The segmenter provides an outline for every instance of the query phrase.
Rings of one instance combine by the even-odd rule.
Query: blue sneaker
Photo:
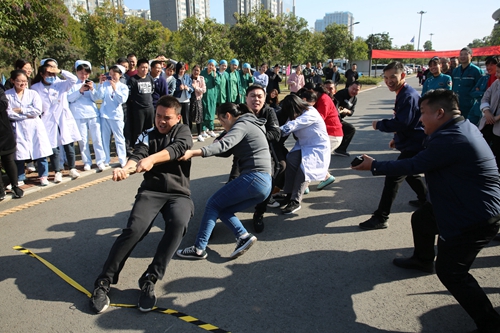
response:
[[[308,186],[304,191],[304,195],[310,194],[309,193],[310,191]]]
[[[325,188],[327,186],[331,184],[335,181],[335,177],[331,175],[328,179],[325,180],[320,182],[317,186],[317,190],[321,190]]]

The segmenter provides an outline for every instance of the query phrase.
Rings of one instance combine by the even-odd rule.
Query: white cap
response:
[[[40,62],[41,67],[42,66],[46,63],[45,62],[49,61],[53,61],[57,64],[55,65],[58,65],[57,61],[55,59],[51,58],[44,58],[46,59],[42,59]]]
[[[89,66],[90,69],[92,69],[91,63],[89,61],[81,60],[77,60],[74,65],[75,69],[80,65],[81,65],[85,64]]]
[[[126,72],[126,70],[124,66],[117,64],[114,65],[110,67],[117,67],[121,72],[121,74],[125,74]]]

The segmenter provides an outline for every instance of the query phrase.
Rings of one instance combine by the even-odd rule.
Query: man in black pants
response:
[[[156,303],[154,288],[156,281],[163,278],[166,268],[186,232],[189,221],[193,214],[194,208],[190,195],[189,180],[191,161],[178,161],[193,144],[189,127],[179,123],[181,118],[181,107],[176,98],[169,96],[163,96],[158,100],[155,118],[155,127],[144,132],[139,136],[133,152],[124,168],[117,168],[113,170],[113,180],[119,181],[127,178],[130,171],[144,172],[144,179],[137,193],[135,202],[129,217],[127,226],[116,240],[105,263],[102,271],[95,282],[95,287],[90,302],[92,309],[97,313],[101,313],[109,307],[110,301],[107,295],[110,290],[110,285],[118,282],[119,274],[134,247],[148,234],[157,215],[161,212],[165,222],[165,232],[158,246],[152,262],[139,280],[140,295],[138,305],[140,310],[144,312],[151,311]]]
[[[423,147],[423,142],[425,135],[422,127],[419,122],[420,116],[420,111],[418,103],[420,96],[413,88],[405,83],[405,74],[404,66],[399,62],[393,62],[386,66],[383,71],[384,80],[389,90],[396,93],[396,98],[393,118],[377,121],[373,121],[372,125],[375,130],[379,130],[383,132],[395,133],[393,139],[389,142],[389,147],[401,151],[398,160],[410,158],[416,155]],[[377,210],[373,214],[371,218],[366,221],[359,224],[360,228],[365,230],[384,229],[388,227],[387,222],[393,202],[404,179],[417,194],[417,200],[410,201],[410,204],[418,207],[426,201],[427,189],[422,179],[418,174],[408,174],[395,176],[391,175],[386,176],[383,190]]]
[[[349,157],[350,155],[347,151],[347,147],[348,147],[356,131],[355,127],[351,124],[344,120],[347,116],[349,117],[353,115],[357,102],[357,96],[361,88],[359,81],[355,81],[348,88],[338,91],[334,96],[334,103],[338,110],[342,125],[342,130],[344,135],[341,142],[340,146],[335,149],[334,154],[340,156]]]
[[[129,90],[129,97],[127,101],[128,109],[128,118],[130,134],[130,146],[126,148],[129,153],[133,150],[134,145],[138,137],[142,132],[151,128],[154,122],[154,116],[153,95],[155,88],[154,79],[148,74],[149,70],[149,64],[148,60],[143,58],[137,61],[137,74],[129,78],[127,83]]]
[[[374,175],[404,175],[423,172],[429,185],[429,196],[432,203],[426,202],[418,210],[413,213],[411,221],[415,248],[411,258],[397,258],[392,261],[398,267],[432,273],[434,269],[433,261],[435,256],[434,247],[436,234],[439,234],[437,256],[435,268],[438,278],[475,322],[478,328],[475,332],[484,333],[500,333],[500,315],[495,310],[485,293],[469,271],[477,255],[498,232],[500,223],[500,182],[495,158],[477,127],[461,116],[457,95],[449,90],[439,89],[426,93],[420,101],[421,119],[427,137],[425,149],[412,158],[395,161],[377,161],[364,154],[362,163],[353,169],[362,170],[371,170]]]

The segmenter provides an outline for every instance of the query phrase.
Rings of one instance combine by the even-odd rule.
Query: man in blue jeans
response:
[[[189,178],[191,161],[177,161],[193,144],[189,127],[179,123],[181,118],[181,107],[177,99],[171,96],[161,96],[157,103],[155,118],[155,127],[143,132],[139,137],[132,154],[123,169],[117,168],[113,170],[113,180],[118,181],[126,179],[130,171],[144,172],[144,179],[138,191],[127,225],[112,247],[102,270],[94,284],[95,288],[90,301],[91,309],[97,313],[101,313],[109,307],[110,301],[108,295],[111,284],[116,284],[120,273],[126,261],[134,248],[149,232],[157,215],[161,212],[165,222],[165,232],[157,247],[154,259],[139,280],[139,287],[141,291],[138,303],[139,310],[144,312],[151,311],[156,304],[156,298],[154,288],[156,281],[163,278],[166,268],[186,232],[189,221],[193,214],[194,208],[193,203],[190,197]]]
[[[414,269],[429,273],[433,272],[435,234],[439,234],[438,243],[438,251],[435,268],[439,279],[476,323],[479,333],[500,333],[500,315],[496,312],[488,298],[472,275],[468,272],[478,253],[498,233],[500,222],[500,182],[495,158],[478,128],[463,117],[459,109],[457,95],[448,90],[439,89],[426,93],[420,101],[421,121],[428,136],[426,140],[425,149],[412,158],[394,161],[377,161],[363,154],[364,161],[358,166],[353,168],[357,170],[371,170],[374,175],[404,175],[424,172],[429,188],[429,196],[431,204],[427,202],[412,215],[412,226],[415,248],[413,256],[409,258],[396,258],[393,262],[396,266],[407,269]]]

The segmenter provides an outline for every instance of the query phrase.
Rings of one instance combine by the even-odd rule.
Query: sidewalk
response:
[[[55,172],[50,170],[48,176],[49,184],[46,186],[41,186],[37,172],[32,172],[26,169],[26,179],[23,186],[19,186],[24,192],[24,196],[34,193],[63,184],[70,182],[73,180],[69,175],[69,170],[66,165],[64,165],[65,169],[61,171],[63,175],[62,183],[54,183]],[[88,171],[83,171],[84,165],[81,159],[81,154],[78,145],[76,143],[75,148],[76,159],[75,166],[80,175],[77,179],[89,176],[101,172],[95,163],[92,164],[92,169]],[[112,144],[110,167],[115,168],[120,166],[114,147],[114,142]],[[12,192],[13,191],[5,189],[6,195],[5,199],[0,202],[7,202],[13,199]],[[216,134],[219,134],[220,125],[217,121],[215,125]],[[197,135],[193,134],[192,138],[194,143],[197,142]],[[205,139],[210,143],[212,138]],[[95,161],[94,155],[92,154],[93,161]],[[106,171],[111,169],[107,169]]]

